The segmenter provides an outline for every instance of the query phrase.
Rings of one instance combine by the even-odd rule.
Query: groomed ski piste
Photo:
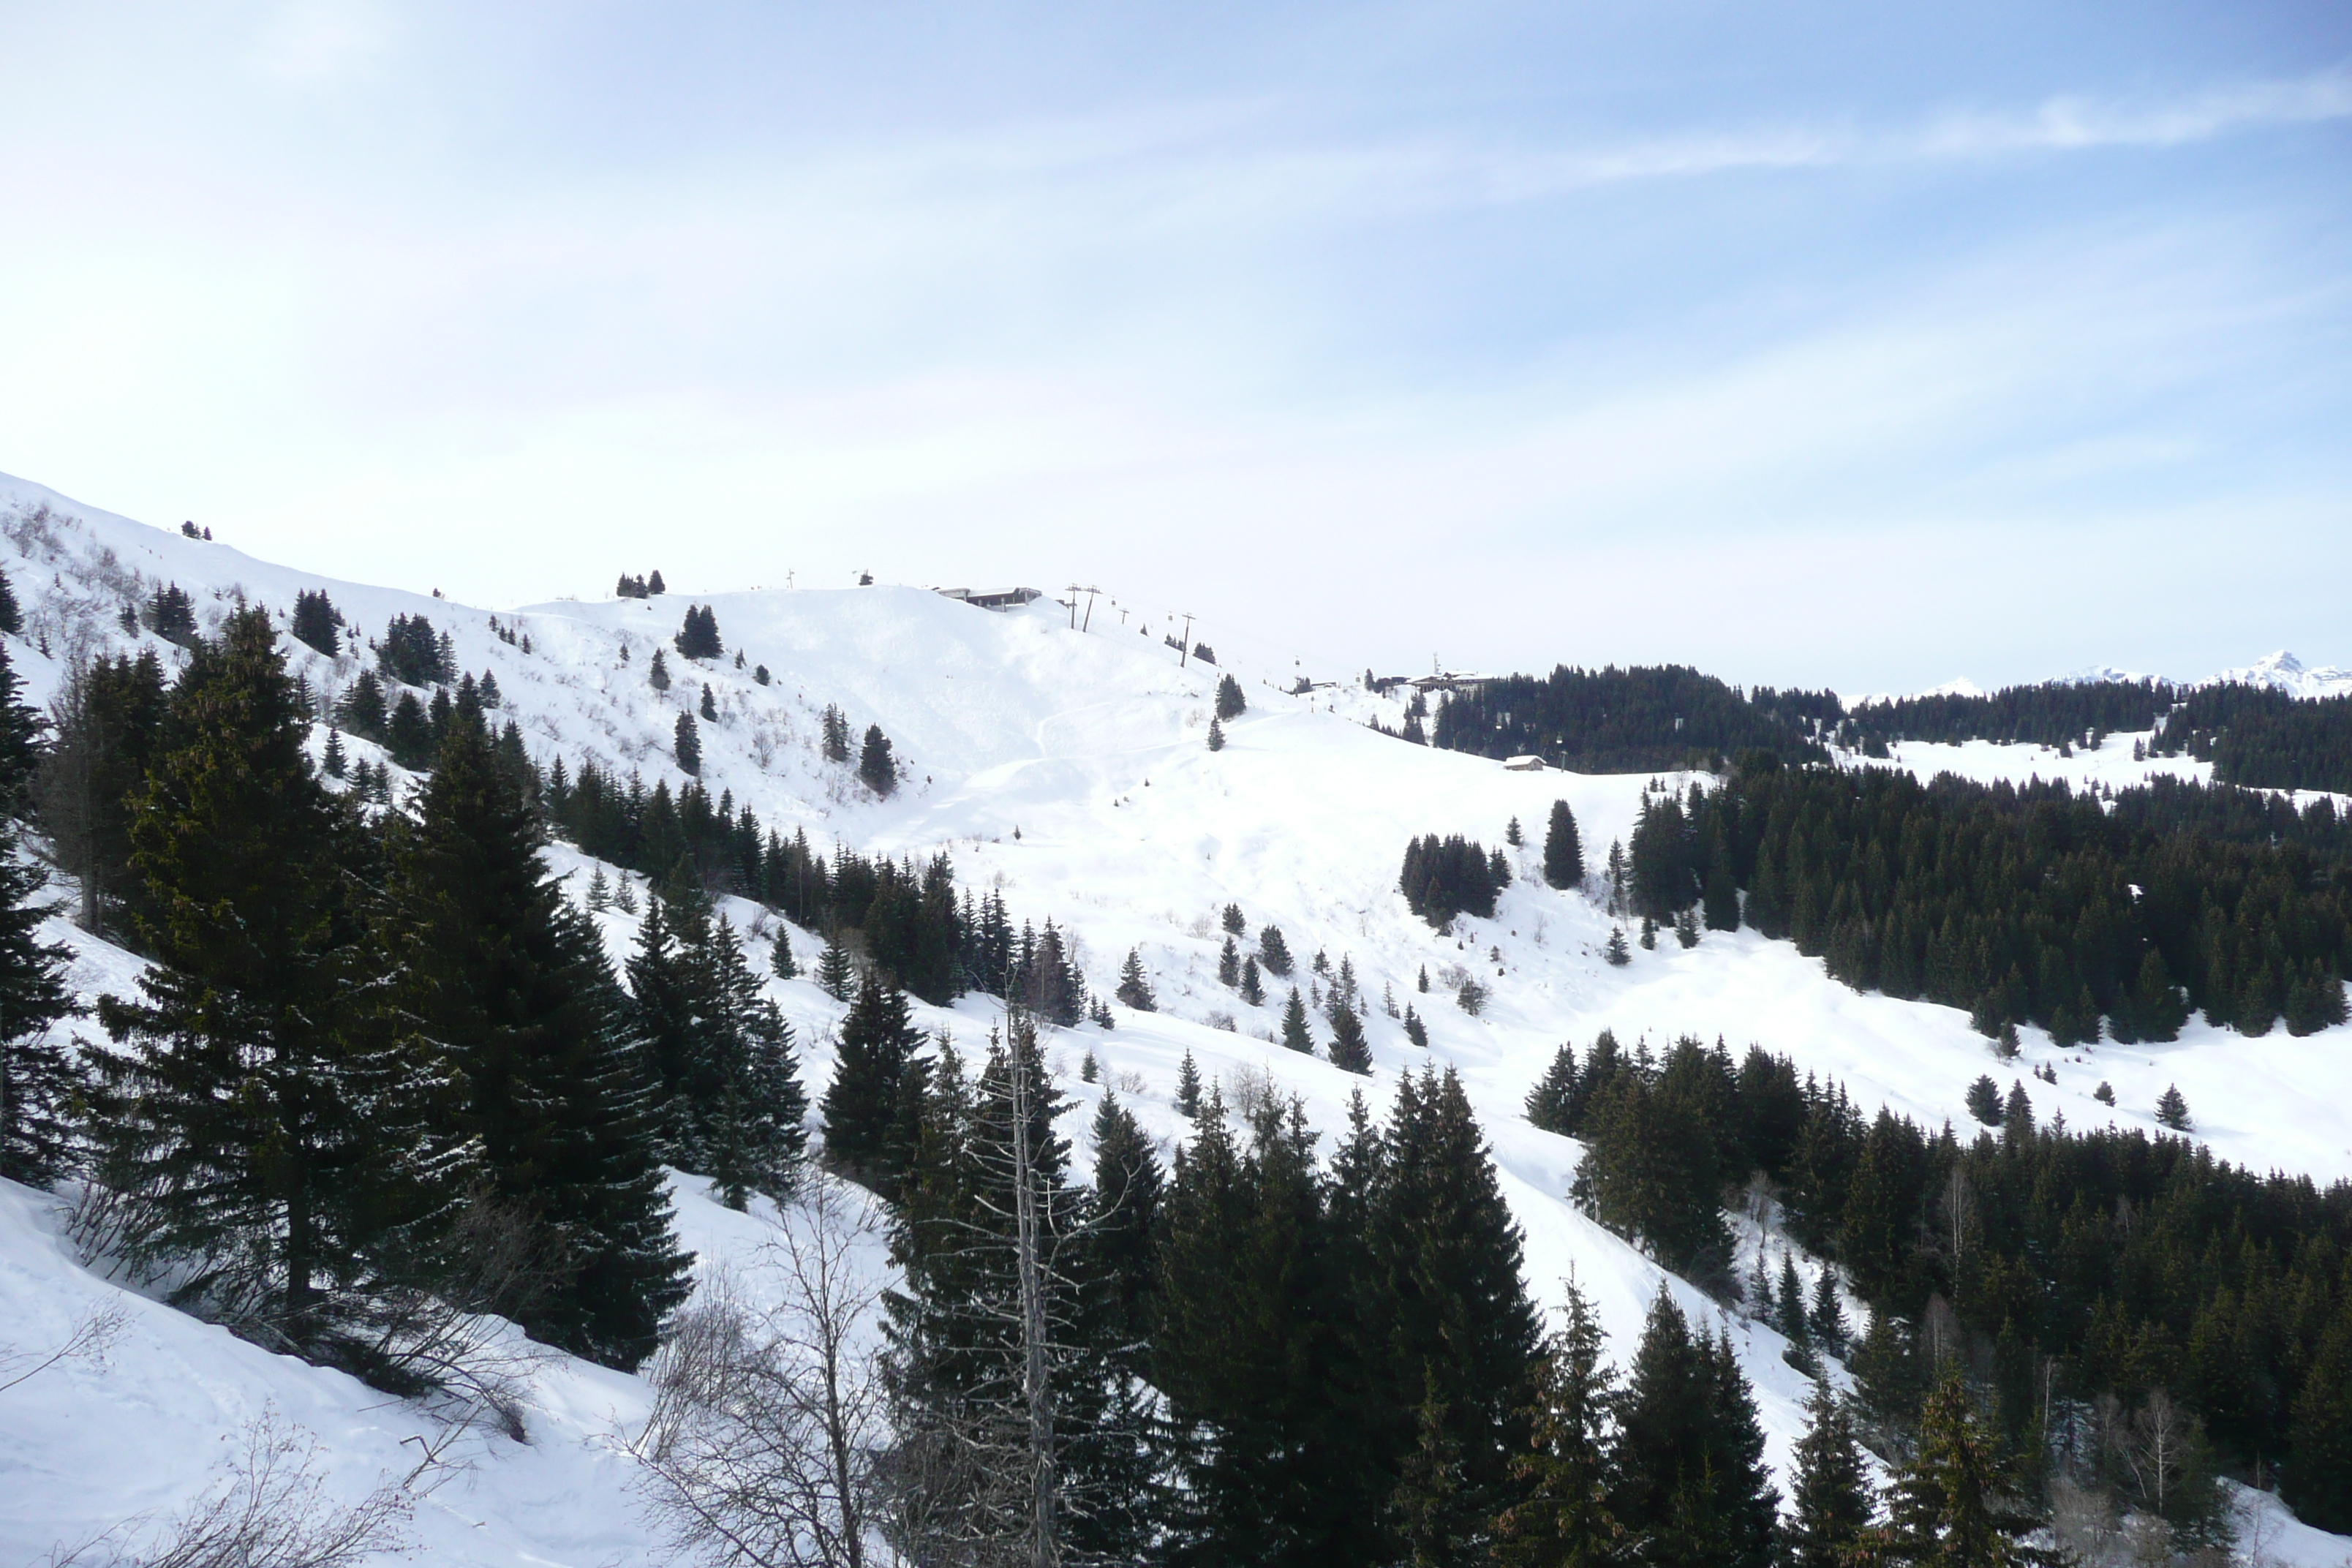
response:
[[[1687,952],[1666,941],[1612,969],[1601,952],[1613,923],[1592,895],[1541,884],[1541,829],[1555,798],[1571,804],[1591,866],[1631,832],[1645,788],[1687,789],[1694,776],[1525,773],[1375,733],[1363,721],[1402,722],[1402,702],[1365,692],[1344,649],[1318,669],[1241,629],[1195,624],[1222,663],[1181,665],[1161,616],[1095,613],[1083,632],[1051,601],[995,614],[912,586],[699,593],[487,612],[426,595],[333,581],[90,509],[35,485],[0,477],[0,561],[25,609],[26,633],[7,645],[33,703],[45,704],[76,658],[149,645],[173,665],[180,650],[120,626],[121,607],[168,581],[191,594],[207,627],[241,597],[286,616],[299,590],[324,588],[348,622],[376,637],[394,614],[424,615],[452,637],[459,668],[491,673],[534,758],[684,782],[669,754],[674,719],[710,688],[720,717],[702,724],[703,779],[780,831],[869,854],[949,855],[963,887],[1001,889],[1014,918],[1063,928],[1091,990],[1108,997],[1129,949],[1140,952],[1159,1008],[1049,1035],[1045,1056],[1072,1107],[1061,1126],[1086,1168],[1087,1121],[1110,1089],[1170,1152],[1191,1132],[1173,1103],[1184,1053],[1233,1100],[1250,1083],[1299,1097],[1328,1146],[1358,1088],[1381,1114],[1401,1074],[1451,1067],[1462,1076],[1524,1233],[1528,1286],[1549,1304],[1571,1274],[1595,1304],[1622,1365],[1663,1279],[1687,1315],[1728,1326],[1760,1406],[1771,1462],[1784,1476],[1809,1388],[1776,1331],[1724,1310],[1578,1213],[1565,1198],[1580,1146],[1528,1125],[1520,1105],[1562,1041],[1585,1048],[1601,1028],[1661,1047],[1682,1034],[1766,1047],[1845,1086],[1860,1108],[1969,1127],[1962,1092],[1980,1072],[2023,1084],[2040,1121],[2153,1128],[2156,1099],[2177,1083],[2217,1156],[2328,1181],[2352,1175],[2352,1028],[2251,1039],[2194,1022],[2173,1045],[2057,1049],[2032,1029],[2016,1063],[1998,1064],[1959,1010],[1849,991],[1788,943],[1714,931]],[[352,1500],[440,1451],[406,1533],[424,1562],[471,1565],[658,1563],[667,1556],[637,1509],[626,1447],[650,1410],[645,1381],[548,1352],[535,1358],[521,1441],[485,1428],[451,1442],[433,1416],[337,1373],[271,1353],[111,1282],[78,1260],[57,1197],[0,1182],[0,1384],[111,1308],[121,1324],[101,1351],[59,1361],[0,1393],[0,1563],[29,1563],[131,1521],[162,1521],[201,1495],[257,1419],[306,1443],[326,1495]],[[1256,930],[1277,924],[1299,962],[1348,959],[1371,998],[1370,1080],[1275,1044],[1283,988],[1252,1009],[1214,976],[1227,902]],[[1493,921],[1464,917],[1444,936],[1410,913],[1394,884],[1406,841],[1433,831],[1500,846],[1514,816],[1528,836]],[[1903,745],[1894,766],[2111,783],[2201,769],[2188,758],[2132,763],[2130,735],[2067,760],[2032,747]],[[726,1268],[756,1293],[773,1211],[730,1212],[683,1173],[670,1182],[679,1233],[704,1272]],[[2267,1495],[2238,1490],[2242,1541],[2283,1564],[2352,1562],[2352,1541],[2302,1527]],[[890,737],[903,784],[879,802],[817,747],[826,704]],[[808,980],[773,981],[813,1104],[832,1075],[831,1033],[843,1010]],[[85,997],[131,988],[141,963],[58,917],[46,929],[77,952],[72,981]],[[806,973],[822,943],[744,900],[725,905],[763,973],[769,941],[791,941]],[[915,1017],[968,1054],[984,1050],[997,1005],[980,995]],[[669,648],[688,605],[712,607],[728,656],[696,664]],[[1236,676],[1250,704],[1216,753],[1204,746],[1216,680]],[[286,637],[281,644],[316,690],[347,687],[359,659],[331,660]],[[560,845],[550,858],[581,897],[596,863]],[[1377,1002],[1387,992],[1427,1020],[1425,1052]],[[634,916],[601,916],[616,963],[634,942]],[[1465,973],[1492,992],[1476,1017],[1452,1000]],[[646,676],[655,648],[668,650],[673,686],[656,693]],[[1091,1048],[1101,1081],[1079,1079]]]

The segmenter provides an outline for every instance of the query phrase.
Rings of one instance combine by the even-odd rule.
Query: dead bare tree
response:
[[[879,1227],[861,1201],[830,1179],[812,1179],[781,1209],[777,1233],[759,1255],[782,1283],[774,1303],[754,1308],[727,1274],[706,1280],[677,1321],[650,1371],[656,1402],[646,1427],[628,1446],[644,1468],[643,1497],[649,1513],[680,1553],[727,1568],[865,1568],[874,1523],[877,1457],[890,1447],[889,1403],[875,1360],[881,1286],[856,1255],[880,1240]]]
[[[908,1267],[908,1291],[889,1298],[893,1347],[888,1363],[898,1442],[888,1465],[891,1539],[912,1560],[962,1568],[1057,1568],[1067,1562],[1119,1560],[1100,1543],[1132,1483],[1139,1445],[1124,1436],[1142,1425],[1136,1392],[1114,1367],[1085,1314],[1088,1246],[1104,1216],[1087,1192],[1062,1179],[1066,1149],[1052,1128],[1055,1110],[1040,1059],[1034,1022],[1016,1009],[992,1047],[979,1094],[967,1097],[951,1053],[940,1061],[923,1170],[911,1186],[898,1253]]]

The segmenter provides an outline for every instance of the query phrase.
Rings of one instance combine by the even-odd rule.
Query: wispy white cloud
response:
[[[1462,155],[1454,163],[1465,186],[1496,201],[1525,200],[1583,187],[1747,172],[1909,164],[1991,159],[2031,153],[2184,146],[2238,133],[2352,118],[2352,68],[2341,65],[2306,76],[2211,87],[2170,99],[2139,101],[2071,95],[2053,96],[2027,110],[1948,110],[1911,125],[1876,127],[1780,125],[1684,134],[1603,146]],[[1431,164],[1425,154],[1402,159],[1406,166]]]

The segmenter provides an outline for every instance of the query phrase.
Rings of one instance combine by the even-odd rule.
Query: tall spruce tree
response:
[[[5,644],[0,644],[0,814],[14,816],[22,813],[40,759],[39,748],[43,719],[21,700],[22,685]]]
[[[150,647],[133,658],[98,658],[70,673],[51,706],[53,742],[40,758],[32,795],[60,866],[78,879],[81,894],[79,924],[97,935],[122,929],[124,914],[138,898],[138,879],[131,872],[129,800],[153,758],[167,698],[161,663]]]
[[[1329,1058],[1334,1064],[1351,1073],[1370,1075],[1372,1069],[1372,1061],[1362,1021],[1353,1008],[1343,1002],[1332,1009],[1330,1016],[1334,1035],[1329,1048]]]
[[[862,744],[857,771],[860,781],[877,796],[886,797],[894,793],[898,783],[896,765],[890,742],[877,725],[869,725]]]
[[[1140,961],[1139,949],[1131,948],[1123,963],[1120,979],[1115,990],[1116,998],[1124,1005],[1139,1011],[1150,1012],[1156,1010],[1156,1002]]]
[[[1558,1047],[1544,1078],[1529,1090],[1523,1103],[1528,1122],[1541,1130],[1571,1136],[1575,1131],[1575,1112],[1580,1104],[1577,1092],[1579,1078],[1573,1046],[1565,1042]]]
[[[1639,1543],[1640,1561],[1670,1568],[1762,1568],[1770,1562],[1776,1502],[1761,1467],[1762,1442],[1751,1400],[1728,1344],[1692,1331],[1663,1284],[1649,1316],[1623,1401],[1616,1456],[1620,1483],[1613,1499],[1618,1517]]]
[[[1562,1329],[1548,1340],[1536,1376],[1528,1447],[1511,1464],[1516,1497],[1496,1519],[1494,1556],[1502,1568],[1597,1568],[1624,1560],[1625,1531],[1610,1510],[1609,1497],[1616,1480],[1611,1447],[1614,1399],[1613,1373],[1601,1360],[1602,1332],[1589,1301],[1573,1279],[1566,1282]]]
[[[839,1030],[836,1070],[822,1101],[824,1157],[835,1169],[887,1197],[896,1195],[911,1152],[900,1146],[902,1105],[906,1102],[908,1074],[921,1070],[915,1058],[924,1037],[910,1023],[905,994],[869,969]]]
[[[1853,1420],[1829,1381],[1816,1381],[1808,1405],[1809,1427],[1796,1446],[1791,1516],[1785,1529],[1785,1561],[1790,1568],[1851,1568],[1865,1544],[1874,1509],[1874,1489]]]
[[[1286,1048],[1304,1054],[1313,1054],[1314,1043],[1307,1019],[1307,1013],[1302,994],[1297,986],[1293,986],[1285,1004],[1281,1026],[1282,1042]]]
[[[370,1309],[394,1283],[394,1258],[413,1253],[428,1214],[446,1198],[431,1191],[436,1149],[424,1097],[431,1075],[394,1048],[381,1022],[387,976],[357,890],[368,886],[362,834],[349,807],[313,778],[303,748],[310,719],[276,649],[267,612],[249,607],[230,614],[217,643],[199,643],[170,704],[161,757],[133,800],[130,837],[149,898],[139,931],[154,964],[139,978],[139,1000],[103,999],[100,1016],[118,1048],[103,1053],[100,1176],[128,1205],[123,1247],[131,1262],[170,1273],[173,1301],[201,1309],[261,1342],[362,1367]]]
[[[77,1101],[84,1088],[80,1065],[68,1047],[51,1038],[52,1026],[77,1010],[63,977],[71,950],[37,940],[37,928],[47,910],[33,901],[46,884],[46,873],[24,857],[15,824],[0,819],[0,1175],[29,1185],[45,1186],[65,1173],[70,1161]]]
[[[1469,1561],[1510,1496],[1511,1461],[1528,1447],[1528,1419],[1540,1351],[1539,1325],[1522,1277],[1522,1237],[1503,1199],[1495,1169],[1457,1076],[1451,1070],[1402,1080],[1383,1142],[1383,1158],[1369,1207],[1367,1231],[1372,1272],[1387,1297],[1387,1388],[1397,1410],[1418,1410],[1428,1432],[1393,1435],[1402,1449],[1432,1452],[1431,1442],[1454,1456],[1444,1495],[1414,1498],[1426,1550],[1440,1561]]]
[[[1220,1095],[1212,1089],[1192,1142],[1178,1151],[1162,1210],[1153,1382],[1167,1396],[1178,1479],[1167,1552],[1175,1561],[1255,1565],[1391,1561],[1384,1512],[1396,1481],[1367,1392],[1380,1338],[1355,1326],[1356,1279],[1333,1247],[1347,1226],[1330,1220],[1302,1117],[1269,1102],[1253,1110],[1247,1147],[1236,1141]]]
[[[671,1230],[638,1044],[595,931],[568,901],[541,857],[545,837],[537,813],[477,722],[455,720],[418,803],[418,819],[394,848],[389,929],[402,968],[402,1007],[455,1092],[447,1116],[472,1143],[471,1157],[498,1199],[526,1217],[552,1258],[552,1280],[538,1280],[527,1300],[495,1302],[537,1337],[606,1364],[631,1369],[653,1351],[661,1320],[686,1297],[688,1262]]]
[[[1543,879],[1563,892],[1585,885],[1585,845],[1576,830],[1576,816],[1563,798],[1552,801],[1552,816],[1543,831]]]
[[[1875,1533],[1866,1561],[1892,1564],[1968,1564],[1971,1568],[2055,1568],[2068,1559],[2029,1543],[2039,1523],[2018,1506],[2022,1480],[1997,1435],[1983,1422],[1957,1371],[1948,1372],[1930,1392],[1920,1412],[1916,1456],[1897,1473],[1889,1501],[1890,1521]]]
[[[2352,1531],[2352,1321],[2340,1317],[2324,1334],[2291,1414],[2290,1446],[2280,1494],[2306,1523],[2339,1533]]]
[[[746,960],[730,925],[723,917],[713,932],[706,959],[718,1007],[699,1072],[696,1075],[693,1116],[707,1170],[724,1204],[741,1211],[753,1192],[781,1200],[794,1187],[805,1145],[807,1100],[797,1074],[791,1028]]]

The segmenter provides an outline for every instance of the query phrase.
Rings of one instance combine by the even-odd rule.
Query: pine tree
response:
[[[1189,1047],[1181,1060],[1175,1101],[1179,1112],[1189,1119],[1197,1121],[1202,1113],[1202,1089],[1200,1073]]]
[[[674,726],[674,756],[679,769],[690,777],[698,775],[701,765],[701,750],[697,722],[693,714],[682,711],[677,715]]]
[[[150,648],[135,658],[96,659],[70,673],[52,706],[53,742],[41,760],[33,785],[33,798],[58,865],[81,883],[80,926],[99,935],[121,928],[121,910],[135,908],[141,900],[141,880],[131,867],[130,798],[149,770],[160,742],[166,696],[161,663]],[[5,710],[11,677],[0,674],[0,752],[22,729]],[[0,777],[5,774],[7,757],[0,754]],[[5,665],[6,650],[0,647],[0,668]]]
[[[2342,1533],[2352,1531],[2352,1329],[2340,1315],[2323,1338],[2292,1409],[2288,1461],[2279,1492],[2301,1519],[2315,1527]]]
[[[788,932],[780,929],[775,936],[771,953],[771,972],[779,979],[791,980],[798,977],[799,969],[795,962]]]
[[[665,654],[661,648],[656,647],[653,652],[648,668],[648,683],[655,691],[666,693],[670,688],[672,683]]]
[[[836,1002],[848,1002],[856,977],[855,967],[851,956],[836,936],[828,936],[825,946],[818,961],[815,978],[821,990]]]
[[[1631,963],[1630,953],[1622,927],[1612,927],[1612,932],[1604,950],[1607,962],[1613,966],[1622,966]]]
[[[825,1158],[835,1169],[886,1196],[895,1195],[909,1152],[894,1146],[905,1081],[910,1070],[919,1070],[914,1056],[924,1038],[909,1021],[905,994],[870,969],[840,1026],[836,1071],[822,1102]]]
[[[1845,1347],[1847,1329],[1833,1268],[1825,1265],[1815,1282],[1808,1321],[1808,1328],[1815,1342],[1832,1355],[1843,1355]]]
[[[42,721],[21,699],[22,686],[5,645],[0,645],[0,815],[16,816],[23,812],[40,757],[38,750]]]
[[[1244,693],[1234,676],[1229,673],[1221,676],[1215,691],[1214,707],[1214,721],[1229,721],[1241,715],[1246,709],[1246,700]]]
[[[2002,1103],[1997,1083],[1988,1075],[1980,1075],[1969,1087],[1964,1097],[1965,1106],[1975,1119],[1987,1126],[1999,1127],[2002,1119]]]
[[[1373,1276],[1390,1282],[1386,1329],[1389,1386],[1397,1409],[1418,1407],[1458,1467],[1444,1493],[1419,1500],[1436,1515],[1421,1528],[1431,1562],[1460,1562],[1475,1551],[1511,1497],[1511,1462],[1528,1447],[1528,1411],[1533,1400],[1541,1346],[1538,1320],[1523,1280],[1523,1238],[1502,1197],[1498,1178],[1457,1076],[1451,1070],[1401,1081],[1366,1221]]]
[[[825,761],[837,763],[847,762],[849,754],[848,726],[846,717],[836,704],[828,703],[823,712],[821,723],[821,750]]]
[[[133,799],[131,837],[148,894],[140,933],[154,964],[139,978],[140,1000],[102,999],[100,1018],[119,1048],[102,1056],[100,1177],[136,1211],[124,1237],[132,1265],[172,1269],[174,1302],[204,1308],[262,1339],[354,1363],[367,1337],[362,1322],[426,1209],[433,1142],[421,1131],[425,1075],[391,1049],[376,1020],[384,975],[354,897],[365,882],[357,818],[312,777],[302,748],[309,722],[262,609],[232,612],[217,642],[199,645],[171,701],[170,745]]]
[[[1639,944],[1646,951],[1655,951],[1657,925],[1651,916],[1644,914],[1642,918],[1640,925]]]
[[[1292,986],[1285,1005],[1281,1026],[1282,1043],[1286,1048],[1305,1054],[1312,1054],[1314,1046],[1304,999],[1297,986]]]
[[[1224,748],[1225,739],[1220,721],[1213,717],[1207,731],[1206,742],[1207,749],[1213,752],[1220,752]]]
[[[719,637],[713,609],[703,606],[688,606],[681,629],[672,640],[681,656],[690,659],[716,659],[723,655],[724,646]]]
[[[1871,1542],[1870,1562],[1900,1564],[1969,1564],[1972,1568],[2013,1568],[2065,1563],[2065,1556],[2026,1544],[2038,1524],[2015,1506],[2021,1481],[2002,1455],[2000,1440],[1981,1421],[1957,1371],[1948,1372],[1928,1395],[1920,1414],[1916,1457],[1897,1474],[1889,1500],[1890,1520]]]
[[[1616,1459],[1622,1481],[1613,1500],[1619,1519],[1639,1543],[1642,1562],[1677,1565],[1728,1564],[1760,1568],[1770,1561],[1776,1502],[1761,1467],[1762,1438],[1750,1396],[1727,1341],[1691,1333],[1663,1284],[1649,1316],[1622,1406]]]
[[[1567,1281],[1563,1329],[1547,1342],[1536,1379],[1528,1447],[1511,1464],[1519,1496],[1496,1519],[1495,1557],[1501,1568],[1597,1568],[1622,1558],[1624,1532],[1610,1510],[1609,1498],[1615,1480],[1609,1443],[1614,1394],[1612,1373],[1601,1362],[1602,1334],[1590,1303],[1573,1279]]]
[[[23,620],[21,607],[11,585],[5,574],[0,574],[0,633],[19,637],[23,636]]]
[[[298,593],[289,624],[289,629],[293,637],[328,658],[335,658],[339,647],[342,617],[323,590],[302,590]]]
[[[446,1113],[467,1140],[476,1171],[501,1202],[524,1215],[554,1258],[553,1280],[523,1300],[497,1303],[539,1338],[608,1364],[631,1369],[653,1351],[662,1319],[687,1296],[687,1262],[672,1234],[635,1037],[595,931],[566,900],[540,857],[545,840],[537,812],[472,721],[456,721],[420,799],[415,827],[396,840],[389,916],[401,972],[401,1014],[415,1022],[417,1052],[436,1063],[457,1096]]]
[[[414,773],[428,768],[438,742],[425,706],[413,691],[403,691],[394,705],[386,727],[385,747],[394,763]]]
[[[657,569],[650,574],[645,586],[646,596],[657,596],[666,593],[666,586],[661,574]]]
[[[1547,1131],[1572,1135],[1571,1115],[1576,1100],[1578,1074],[1573,1046],[1564,1043],[1558,1047],[1543,1079],[1529,1090],[1523,1102],[1525,1114],[1531,1124]]]
[[[706,1170],[724,1204],[740,1211],[754,1192],[782,1200],[795,1185],[805,1144],[806,1098],[797,1077],[791,1028],[773,1002],[766,998],[728,922],[721,918],[707,952],[719,1012],[694,1085],[698,1145],[704,1151]]]
[[[1260,932],[1258,960],[1265,971],[1280,978],[1286,978],[1292,972],[1294,961],[1279,927],[1267,925]]]
[[[2169,1085],[2157,1103],[2156,1116],[2160,1124],[2175,1131],[2188,1131],[2191,1125],[2188,1106],[2176,1086]]]
[[[1329,1049],[1329,1058],[1334,1064],[1349,1072],[1369,1075],[1372,1069],[1372,1061],[1361,1020],[1352,1007],[1340,1005],[1334,1008],[1330,1016],[1334,1036]]]
[[[1255,955],[1247,955],[1242,961],[1239,990],[1243,1000],[1253,1006],[1262,1005],[1265,1000],[1265,992],[1259,971],[1258,962]]]
[[[1241,957],[1235,939],[1228,934],[1220,953],[1217,971],[1219,982],[1230,988],[1238,988],[1240,983]]]
[[[382,743],[388,733],[389,710],[382,682],[373,669],[362,669],[339,705],[338,712],[345,728],[354,734]]]
[[[1138,1011],[1151,1012],[1156,1010],[1156,1003],[1139,959],[1139,950],[1131,948],[1122,967],[1120,979],[1114,994],[1122,1005]]]
[[[1786,1562],[1790,1568],[1851,1568],[1864,1545],[1874,1509],[1874,1491],[1853,1421],[1828,1380],[1816,1381],[1808,1406],[1809,1428],[1796,1445],[1791,1517],[1786,1529]]]
[[[1426,1026],[1409,1003],[1404,1014],[1403,1027],[1408,1038],[1415,1047],[1425,1049],[1429,1045]]]
[[[869,725],[863,744],[858,765],[858,775],[861,781],[878,796],[887,797],[896,790],[898,779],[890,743],[877,725]]]
[[[1779,1308],[1777,1326],[1793,1347],[1805,1348],[1810,1338],[1806,1294],[1795,1265],[1793,1253],[1784,1249],[1778,1293]]]
[[[1673,922],[1675,937],[1679,945],[1685,950],[1695,947],[1700,940],[1696,918],[1692,909],[1684,909],[1675,915]]]
[[[712,688],[706,682],[702,686],[697,711],[703,721],[716,722],[719,717]]]
[[[1111,1295],[1112,1327],[1115,1340],[1140,1350],[1148,1342],[1157,1268],[1153,1236],[1165,1183],[1151,1141],[1131,1113],[1107,1089],[1090,1128],[1096,1154],[1095,1230],[1090,1241]]]
[[[77,1011],[63,977],[72,952],[62,945],[39,942],[37,933],[44,910],[31,902],[46,884],[46,873],[24,857],[15,826],[0,818],[0,1177],[43,1188],[64,1173],[69,1162],[75,1104],[85,1089],[80,1067],[67,1047],[48,1038],[52,1025]]]

